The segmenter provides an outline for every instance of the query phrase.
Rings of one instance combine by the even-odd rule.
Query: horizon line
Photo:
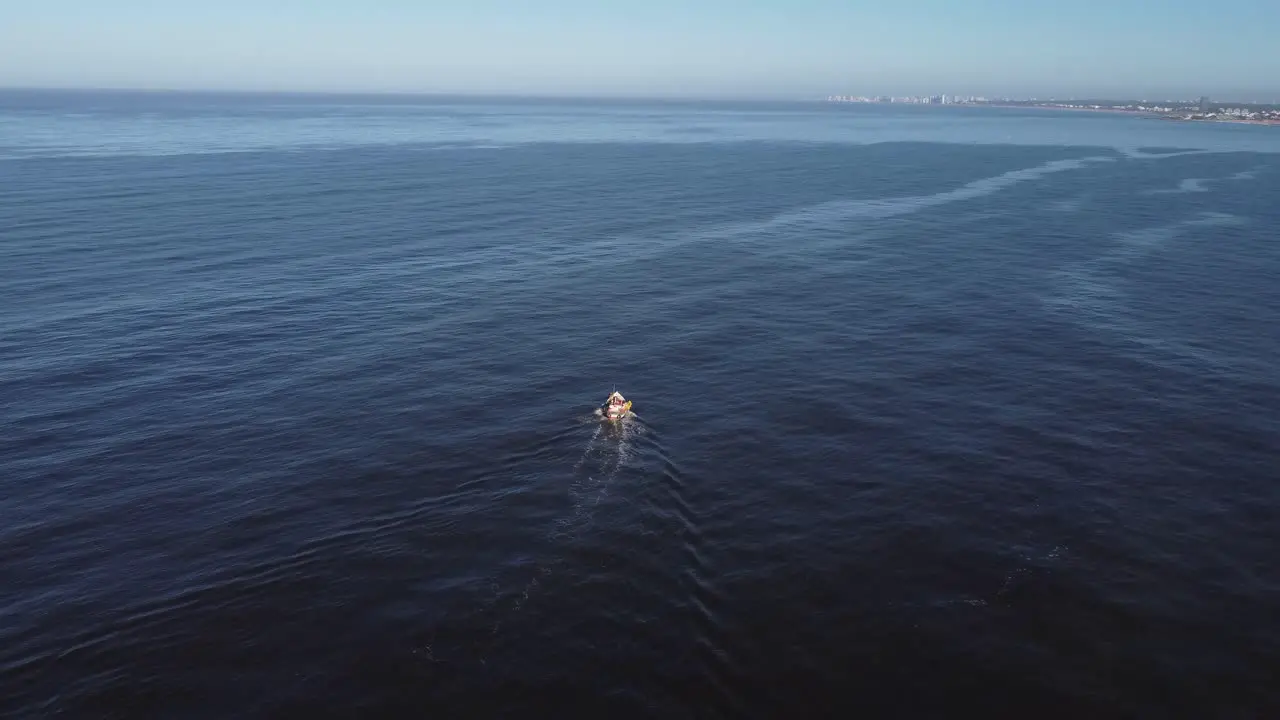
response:
[[[706,95],[619,94],[597,93],[539,93],[409,90],[345,90],[238,88],[206,88],[107,86],[48,86],[0,84],[0,92],[84,92],[158,94],[205,94],[328,96],[398,97],[444,97],[530,99],[627,100],[706,102],[772,102],[776,103],[825,101],[830,94],[807,94],[791,96],[726,94]]]
[[[429,98],[507,99],[647,101],[672,102],[747,102],[770,103],[824,102],[833,97],[860,97],[849,93],[799,94],[794,96],[729,94],[699,95],[628,94],[553,92],[540,93],[409,90],[344,90],[239,88],[177,87],[0,85],[0,92],[98,92],[105,93],[237,95],[334,97]],[[1258,96],[1248,100],[1233,95],[1229,100],[1214,100],[1212,94],[1180,97],[1171,95],[1162,97],[1138,95],[1127,96],[1078,94],[1041,94],[1022,96],[1008,94],[942,93],[959,97],[986,97],[986,105],[1007,101],[1018,102],[1104,101],[1111,102],[1140,100],[1144,102],[1181,101],[1209,97],[1214,103],[1231,102],[1258,104],[1280,104],[1280,99],[1267,100]],[[864,97],[933,97],[940,93],[917,94],[909,93],[875,93]]]

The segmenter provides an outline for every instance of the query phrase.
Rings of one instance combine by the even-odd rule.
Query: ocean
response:
[[[80,718],[469,717],[1131,717],[1262,718],[1280,714],[1280,371],[1280,129],[1029,109],[455,97],[4,91],[0,97],[0,716]],[[614,388],[634,402],[634,416],[612,425],[592,413]]]

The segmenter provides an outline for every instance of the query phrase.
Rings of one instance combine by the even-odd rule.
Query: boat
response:
[[[619,420],[629,414],[632,406],[632,402],[626,399],[615,390],[607,399],[601,410],[602,415],[609,420]]]

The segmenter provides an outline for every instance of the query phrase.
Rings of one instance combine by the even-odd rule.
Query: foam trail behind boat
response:
[[[635,418],[627,417],[611,427],[616,428],[616,438],[610,437],[603,442],[597,442],[602,434],[612,435],[614,431],[606,431],[604,424],[599,425],[582,457],[575,466],[569,488],[569,494],[573,502],[571,512],[556,521],[551,536],[557,538],[572,537],[571,528],[584,526],[590,522],[593,510],[608,493],[613,480],[630,459],[632,451],[632,440],[636,432]]]
[[[634,418],[629,417],[613,425],[607,425],[596,418],[596,426],[580,457],[571,470],[571,479],[568,490],[572,503],[570,511],[556,521],[546,536],[560,544],[571,541],[577,537],[575,528],[579,530],[590,523],[595,508],[608,493],[613,480],[632,457],[632,439],[638,433]],[[490,634],[490,647],[495,640],[502,624],[502,618],[521,610],[541,581],[552,573],[553,569],[564,561],[564,555],[559,554],[534,564],[530,569],[532,575],[512,597],[511,606],[495,621]],[[494,605],[498,603],[501,592],[495,583]],[[612,434],[616,428],[617,438],[605,437]]]
[[[579,459],[575,464],[572,471],[575,475],[579,471],[588,458],[590,454],[601,434],[603,426],[597,422],[595,430],[588,442],[582,454]]]

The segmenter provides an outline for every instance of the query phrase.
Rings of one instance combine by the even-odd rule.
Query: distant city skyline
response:
[[[937,93],[930,95],[905,95],[901,94],[879,95],[831,94],[824,99],[828,102],[853,103],[933,104],[979,104],[1024,103],[1132,102],[1173,103],[1198,105],[1203,109],[1210,105],[1219,105],[1232,103],[1280,105],[1280,90],[1275,98],[1256,96],[1249,98],[1213,97],[1206,95],[1192,96],[1138,97],[1042,94],[1027,96],[1012,96],[1006,95],[984,96],[960,94]]]
[[[942,94],[931,96],[829,96],[826,102],[848,104],[895,104],[962,105],[1046,108],[1050,109],[1139,113],[1145,116],[1165,119],[1204,122],[1227,122],[1272,125],[1280,125],[1280,103],[1215,101],[1207,96],[1192,99],[1124,100],[1093,98],[1069,99],[1042,98],[1020,99],[995,97],[955,96]]]
[[[1280,3],[1267,0],[1169,1],[1158,8],[1137,0],[1088,0],[1039,8],[1012,0],[979,0],[961,5],[935,0],[906,4],[829,0],[653,2],[475,0],[465,3],[422,3],[403,0],[352,2],[287,0],[269,4],[232,0],[214,4],[53,0],[13,5],[0,26],[0,87],[14,87],[500,94],[795,99],[823,98],[833,94],[885,95],[1158,99],[1209,97],[1235,102],[1275,102],[1280,96],[1280,53],[1274,52],[1274,31],[1280,24]]]

